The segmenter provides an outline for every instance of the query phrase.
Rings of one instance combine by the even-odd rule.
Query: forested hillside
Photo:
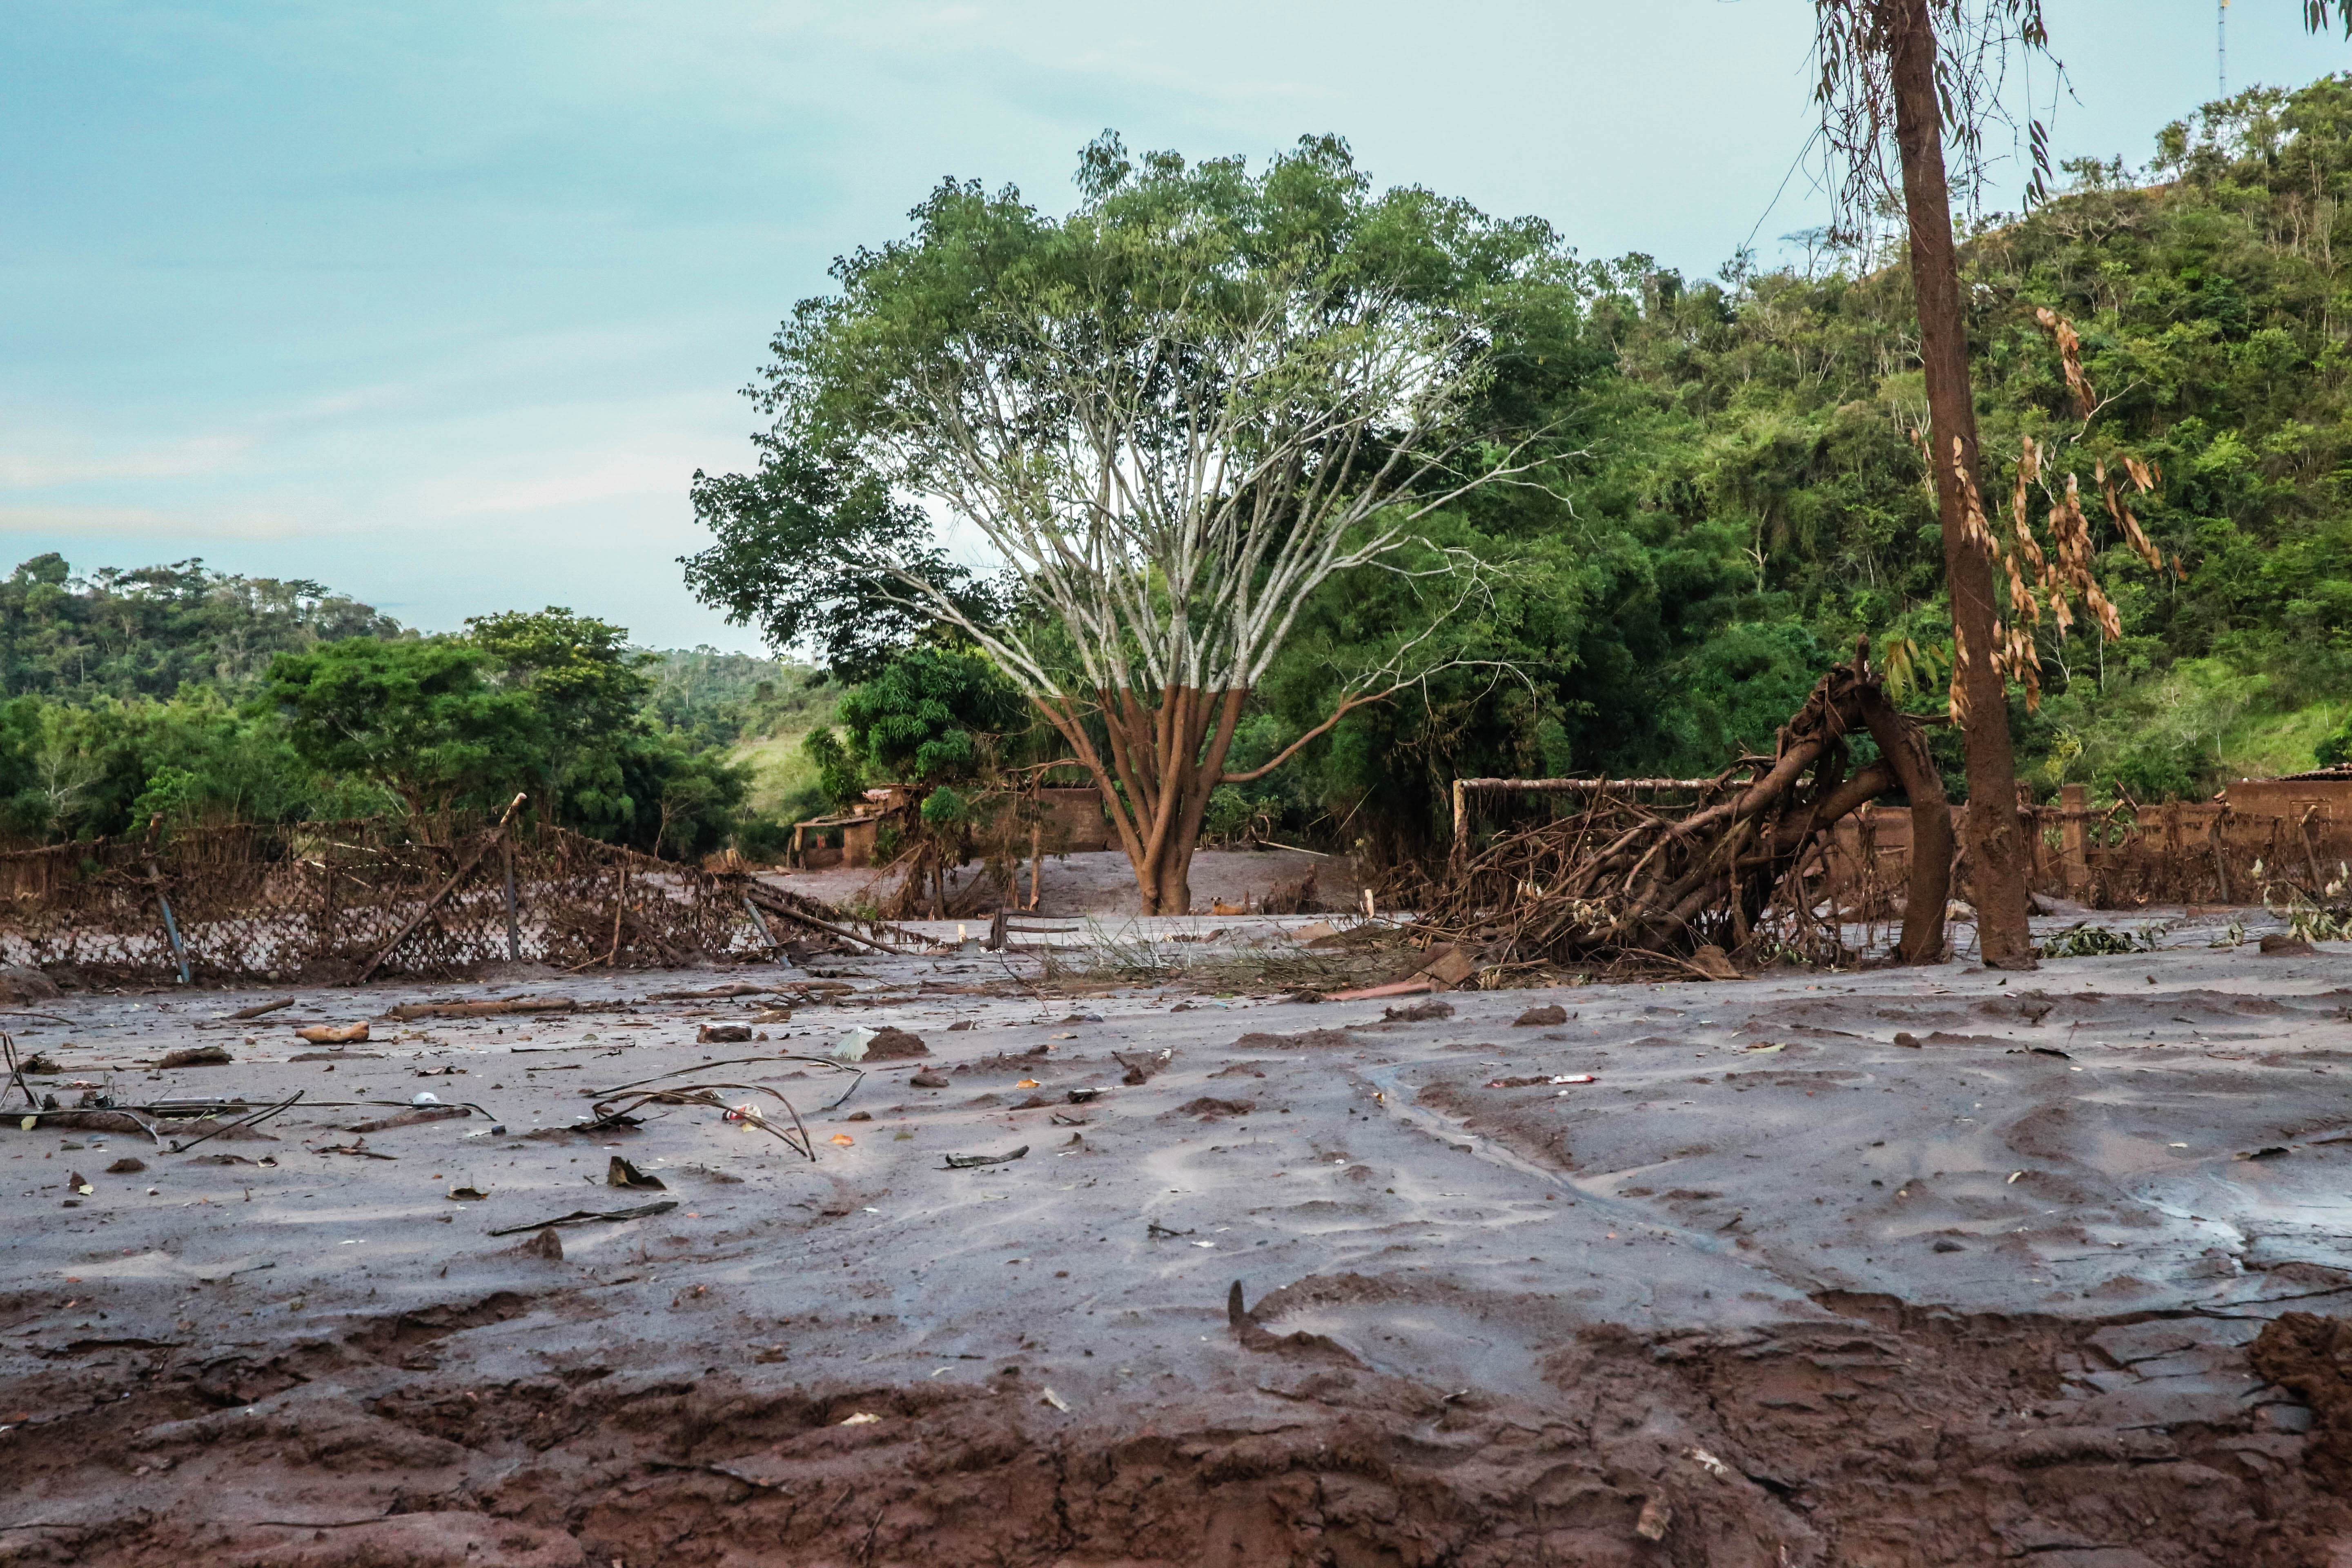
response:
[[[1457,644],[1511,667],[1453,670],[1431,686],[1431,703],[1394,702],[1355,715],[1288,787],[1291,807],[1417,837],[1434,826],[1444,781],[1454,773],[1707,772],[1770,738],[1824,666],[1867,636],[1883,662],[1911,677],[1915,707],[1938,709],[1951,654],[1937,520],[1917,436],[1927,423],[1904,268],[1870,256],[1816,249],[1811,266],[1762,271],[1743,258],[1711,279],[1687,279],[1639,256],[1587,267],[1581,322],[1544,363],[1521,366],[1522,392],[1571,422],[1554,495],[1520,488],[1482,495],[1454,536],[1504,568],[1490,606],[1462,626]],[[2352,689],[2352,429],[2346,426],[2352,79],[2331,77],[2295,93],[2254,89],[2167,129],[2147,169],[2083,160],[2062,199],[1980,226],[1965,253],[1990,501],[2006,507],[2022,436],[2061,442],[2091,510],[2124,634],[2111,642],[2081,620],[2063,642],[2043,624],[2039,710],[2013,704],[2023,774],[2045,795],[2065,781],[2146,797],[2200,793],[2241,773],[2301,767],[2337,753]],[[1322,622],[1267,687],[1279,726],[1295,733],[1322,709],[1332,667],[1387,625],[1380,591],[1358,587],[1320,605]],[[2173,570],[2152,574],[2099,511],[2094,466],[2127,454],[2157,465],[2163,480],[2137,510]],[[2075,416],[2040,306],[2074,321],[2099,406],[2087,428]]]

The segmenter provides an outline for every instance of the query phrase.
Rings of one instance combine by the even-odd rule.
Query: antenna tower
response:
[[[2217,98],[2227,98],[2226,42],[2226,16],[2231,0],[2218,0],[2217,10]]]

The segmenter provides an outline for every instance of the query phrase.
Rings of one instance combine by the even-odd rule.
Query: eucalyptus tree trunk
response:
[[[1980,518],[1982,486],[1961,291],[1953,234],[1936,76],[1937,45],[1927,0],[1876,0],[1888,45],[1923,367],[1931,427],[1929,448],[1938,504],[1955,639],[1955,690],[1962,731],[1969,798],[1962,827],[1983,963],[1997,968],[2032,968],[2036,963],[2028,924],[2027,854],[2018,805],[2005,678],[1993,660],[1999,639],[1991,558],[1969,524],[1973,502]]]

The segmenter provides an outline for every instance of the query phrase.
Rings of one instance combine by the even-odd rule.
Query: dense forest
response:
[[[1542,483],[1486,488],[1432,521],[1429,538],[1486,563],[1479,593],[1429,647],[1439,674],[1349,717],[1264,781],[1221,789],[1203,828],[1211,838],[1265,828],[1409,853],[1440,834],[1445,784],[1457,773],[1693,773],[1763,747],[1825,668],[1864,638],[1916,710],[1939,710],[1952,654],[1906,279],[1896,245],[1841,247],[1808,235],[1801,263],[1764,268],[1744,253],[1711,278],[1689,279],[1643,256],[1576,263],[1560,279],[1566,305],[1517,345],[1489,393],[1554,433]],[[1963,252],[1989,487],[2005,498],[2029,436],[2083,479],[2131,456],[2161,476],[2136,507],[2164,563],[2155,571],[2099,518],[2099,574],[2120,610],[2122,636],[2041,626],[2039,700],[2013,702],[2022,774],[2045,796],[2064,782],[2156,799],[2352,754],[2352,403],[2346,391],[2352,260],[2352,76],[2240,94],[2166,129],[2145,169],[2092,158],[2067,164],[2068,188],[2032,211],[1973,224]],[[160,813],[173,821],[485,808],[522,789],[551,816],[666,854],[774,849],[783,819],[887,776],[965,787],[1005,760],[1041,760],[1053,744],[958,641],[846,611],[785,647],[787,658],[632,649],[623,629],[561,610],[478,616],[459,637],[425,637],[315,583],[228,577],[193,563],[79,576],[49,554],[0,582],[0,826],[18,841],[132,831]],[[1328,584],[1255,695],[1233,748],[1236,771],[1271,756],[1328,713],[1340,681],[1426,624],[1428,604],[1395,574],[1362,574]],[[2074,326],[2097,409],[2081,418],[2040,310]],[[747,754],[792,782],[758,794]]]
[[[750,809],[751,771],[730,753],[744,738],[790,722],[825,700],[798,666],[708,649],[653,653],[629,647],[625,629],[562,609],[474,616],[461,637],[423,637],[371,607],[309,582],[248,578],[206,570],[199,561],[77,577],[65,559],[49,553],[21,564],[0,587],[0,833],[18,844],[116,835],[184,824],[487,811],[524,792],[538,814],[596,836],[672,856],[707,852],[735,840],[760,850],[781,840],[773,820]]]
[[[1286,784],[1288,807],[1427,833],[1453,774],[1709,772],[1771,738],[1825,666],[1866,637],[1922,711],[1938,709],[1952,652],[1937,518],[1919,438],[1927,421],[1901,249],[1832,251],[1811,235],[1806,264],[1765,270],[1743,255],[1709,279],[1688,279],[1640,256],[1588,266],[1579,332],[1546,374],[1572,383],[1573,447],[1553,495],[1523,489],[1481,496],[1457,536],[1503,566],[1506,584],[1461,639],[1511,661],[1508,679],[1452,675],[1419,701],[1363,710]],[[2091,497],[2093,465],[2134,454],[2163,476],[2137,509],[2170,569],[2157,574],[2103,525],[2098,569],[2121,611],[2123,636],[2041,628],[2042,698],[2012,705],[2022,774],[2045,797],[2065,782],[2144,799],[2200,795],[2238,775],[2295,769],[2352,754],[2352,440],[2345,387],[2352,286],[2334,237],[2352,255],[2352,77],[2330,77],[2295,92],[2254,89],[2168,127],[2143,171],[2116,160],[2072,162],[2068,191],[2027,215],[1992,216],[1969,234],[1963,256],[1990,490],[2006,499],[2022,436],[2064,447]],[[1324,670],[1380,624],[1378,604],[1338,602],[1269,685],[1268,718],[1289,733],[1312,721],[1329,689]],[[2073,321],[2099,405],[2093,421],[2076,419],[2040,307]],[[1954,746],[1948,786],[1962,796]]]

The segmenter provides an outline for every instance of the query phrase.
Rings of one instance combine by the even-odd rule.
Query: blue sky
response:
[[[433,630],[487,611],[557,603],[623,623],[650,645],[753,646],[685,594],[674,558],[701,542],[684,496],[691,471],[742,467],[754,414],[737,395],[793,300],[822,289],[834,255],[904,231],[904,213],[943,174],[1013,183],[1047,206],[1065,205],[1076,148],[1108,125],[1135,146],[1260,156],[1311,132],[1339,132],[1381,182],[1424,184],[1502,213],[1546,216],[1588,257],[1640,249],[1703,274],[1756,230],[1760,251],[1826,215],[1802,172],[1766,212],[1809,133],[1809,0],[1454,0],[1452,5],[1259,1],[759,4],[725,0],[402,0],[397,4],[124,5],[98,0],[15,0],[0,79],[0,530],[16,560],[56,549],[82,569],[199,556],[227,571],[314,577]],[[2057,121],[2060,151],[2145,159],[2154,130],[2214,92],[2213,0],[2049,0],[2054,42],[2074,81]],[[2231,81],[2294,83],[2352,65],[2352,48],[2301,33],[2298,0],[2237,0],[2231,12]]]

